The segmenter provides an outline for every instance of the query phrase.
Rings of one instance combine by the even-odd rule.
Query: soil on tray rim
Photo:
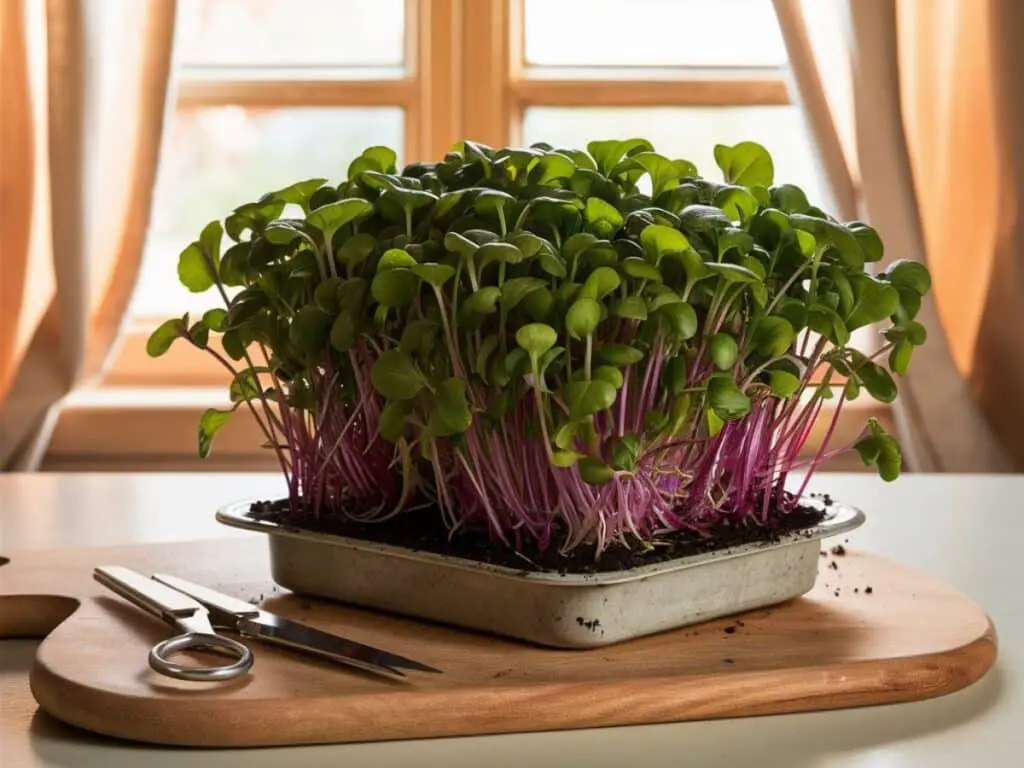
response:
[[[336,512],[298,518],[288,515],[289,503],[287,499],[252,502],[249,516],[291,529],[336,535],[511,568],[521,572],[557,572],[563,574],[588,574],[628,570],[652,564],[753,543],[774,543],[789,535],[802,532],[809,539],[813,534],[808,530],[822,522],[833,502],[827,494],[811,494],[822,506],[799,505],[787,513],[772,512],[767,523],[724,520],[703,536],[689,530],[661,536],[656,547],[646,548],[636,542],[632,548],[613,542],[595,561],[594,548],[583,544],[567,554],[558,552],[559,530],[546,550],[541,550],[534,539],[526,537],[514,548],[490,537],[486,529],[463,529],[451,538],[437,510],[416,509],[377,523],[361,523],[353,521]]]

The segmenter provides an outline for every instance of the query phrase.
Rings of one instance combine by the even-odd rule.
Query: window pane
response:
[[[213,66],[278,66],[282,67],[348,65],[353,66],[396,66],[404,62],[404,0],[210,0],[185,0],[181,3],[179,31],[183,64]]]
[[[550,66],[776,66],[786,63],[787,55],[771,0],[581,0],[525,0],[525,57],[528,64]]]
[[[300,179],[319,177],[336,184],[346,178],[349,163],[368,146],[382,144],[395,148],[401,163],[404,118],[401,108],[310,108],[257,110],[230,106],[179,111],[173,122],[161,168],[161,177],[154,202],[152,227],[131,311],[132,315],[170,315],[210,308],[213,294],[192,294],[177,282],[177,255],[214,219],[222,220],[235,207]]]
[[[546,142],[555,146],[584,149],[590,140],[639,137],[648,139],[658,152],[674,159],[683,158],[693,162],[702,176],[716,180],[722,179],[713,154],[715,144],[733,144],[746,140],[756,141],[766,147],[773,157],[776,183],[793,183],[803,189],[813,203],[831,211],[831,204],[810,138],[799,108],[794,106],[739,106],[733,107],[597,108],[547,107],[529,108],[524,115],[523,143]]]

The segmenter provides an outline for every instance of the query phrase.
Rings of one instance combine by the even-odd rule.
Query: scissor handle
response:
[[[152,647],[149,656],[149,666],[159,673],[174,678],[195,681],[220,681],[234,678],[247,673],[253,667],[253,656],[251,650],[245,645],[231,638],[207,633],[189,632],[164,640]],[[171,655],[191,648],[203,648],[224,653],[234,658],[232,663],[216,666],[192,666],[179,664],[170,660]]]

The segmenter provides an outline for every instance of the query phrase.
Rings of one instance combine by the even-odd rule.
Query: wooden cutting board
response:
[[[831,709],[925,699],[958,690],[979,679],[996,660],[996,633],[984,611],[949,586],[891,562],[861,553],[821,557],[818,585],[808,596],[768,609],[594,650],[553,650],[284,593],[270,582],[264,539],[20,553],[0,569],[0,637],[44,636],[31,675],[31,690],[42,708],[61,720],[106,735],[162,744],[233,747],[363,741],[596,727]],[[148,668],[149,646],[168,636],[169,628],[110,593],[92,579],[93,566],[120,564],[147,573],[168,572],[262,604],[267,609],[440,667],[444,675],[413,674],[403,682],[387,679],[256,643],[252,675],[226,683],[193,683],[161,677]]]

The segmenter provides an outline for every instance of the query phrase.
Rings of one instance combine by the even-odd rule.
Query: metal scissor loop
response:
[[[161,618],[181,633],[158,643],[151,648],[148,659],[150,667],[159,673],[175,678],[193,681],[223,681],[247,674],[253,665],[253,655],[248,646],[231,638],[218,635],[211,624],[205,606],[187,595],[119,565],[95,568],[94,577],[98,581],[142,609]],[[188,649],[206,649],[229,656],[234,661],[220,665],[183,665],[170,660],[172,655]]]

